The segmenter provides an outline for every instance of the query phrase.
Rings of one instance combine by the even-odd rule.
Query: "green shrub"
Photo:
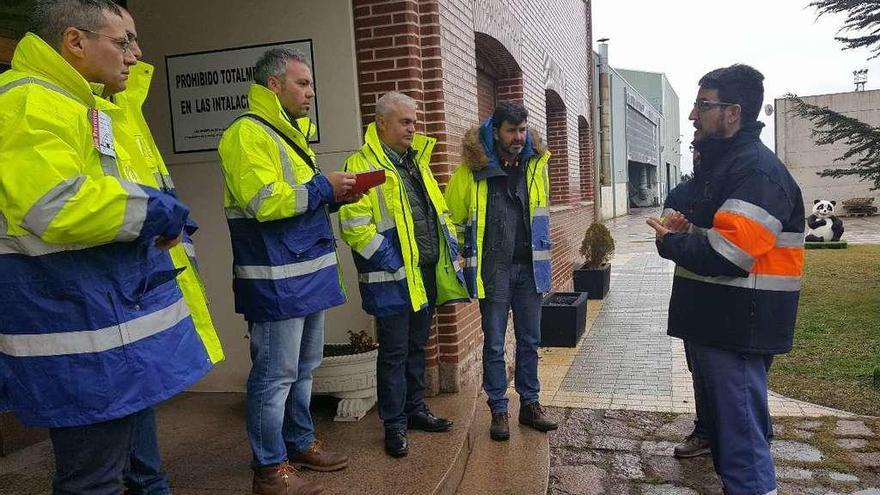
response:
[[[610,257],[614,253],[615,245],[614,240],[610,232],[605,225],[599,222],[593,222],[585,233],[580,252],[584,259],[586,268],[595,269],[607,263]]]
[[[371,351],[379,346],[365,330],[356,333],[349,330],[348,332],[350,344],[352,347],[355,354],[358,354]]]

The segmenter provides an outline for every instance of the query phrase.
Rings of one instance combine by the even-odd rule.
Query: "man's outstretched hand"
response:
[[[673,213],[661,219],[653,218],[649,218],[645,221],[650,227],[654,229],[658,240],[663,238],[666,234],[673,233],[685,233],[689,231],[690,227],[690,223],[682,213],[678,212],[673,212]]]

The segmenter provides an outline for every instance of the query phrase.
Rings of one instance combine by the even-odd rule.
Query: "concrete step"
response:
[[[463,479],[457,490],[456,495],[542,495],[547,493],[549,474],[549,436],[555,433],[541,433],[518,423],[519,400],[517,395],[511,391],[509,404],[510,418],[510,440],[502,442],[492,441],[489,435],[491,415],[484,393],[480,393],[477,402],[477,409],[471,429],[472,447]]]
[[[475,414],[477,384],[469,384],[456,394],[445,394],[428,400],[431,409],[436,415],[452,419],[456,423],[451,432],[439,433],[409,432],[410,454],[403,459],[394,459],[384,454],[382,425],[374,410],[357,423],[332,422],[336,403],[315,399],[313,408],[318,438],[329,448],[347,454],[350,459],[349,468],[335,473],[300,472],[305,478],[323,484],[326,495],[406,495],[453,495],[462,480],[471,443],[468,439]],[[245,430],[244,393],[184,393],[163,404],[157,411],[162,458],[176,495],[250,494],[252,474],[250,469],[251,455]],[[41,495],[49,492],[53,472],[51,444],[44,441],[0,459],[0,495]]]

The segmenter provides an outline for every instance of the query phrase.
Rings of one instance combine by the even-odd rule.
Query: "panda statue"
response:
[[[805,238],[805,242],[835,242],[840,240],[844,230],[843,223],[834,213],[836,202],[816,199],[814,203],[812,214],[807,218],[807,222],[809,229]]]

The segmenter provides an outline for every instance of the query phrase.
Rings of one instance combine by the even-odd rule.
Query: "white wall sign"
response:
[[[212,151],[217,149],[220,137],[233,120],[248,109],[248,91],[253,82],[254,66],[258,58],[269,48],[293,48],[305,56],[315,78],[314,60],[311,40],[300,40],[195,53],[166,56],[166,71],[168,82],[174,153]],[[318,105],[316,96],[310,109],[309,115],[318,131],[311,142],[319,142]]]

